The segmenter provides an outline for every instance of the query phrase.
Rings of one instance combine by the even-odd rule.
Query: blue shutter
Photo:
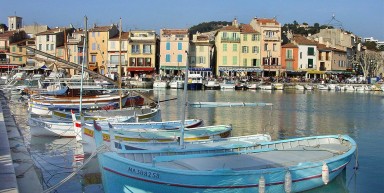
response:
[[[170,54],[167,54],[166,57],[166,62],[170,62]]]
[[[166,42],[166,50],[170,50],[170,42]]]
[[[182,55],[180,53],[178,56],[178,62],[182,62]]]
[[[180,41],[178,44],[178,50],[182,50],[182,43]]]

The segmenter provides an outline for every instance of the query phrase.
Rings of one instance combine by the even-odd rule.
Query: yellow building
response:
[[[245,76],[262,71],[260,64],[260,34],[249,25],[247,24],[239,25],[236,19],[233,21],[231,26],[226,26],[221,29],[217,31],[215,39],[216,53],[216,64],[217,68],[216,71],[217,75],[224,76]]]
[[[88,32],[88,64],[89,62],[88,68],[91,70],[97,71],[98,73],[103,74],[103,75],[108,73],[107,69],[108,44],[109,39],[117,35],[119,31],[115,25],[110,25],[112,26],[95,26],[91,29]]]
[[[143,74],[149,75],[155,72],[156,50],[156,40],[157,42],[156,33],[154,30],[132,30],[129,32],[128,51],[128,65],[125,71],[129,73],[127,74],[133,77],[133,76]]]
[[[253,18],[250,23],[250,24],[256,31],[260,32],[261,36],[260,40],[261,46],[260,53],[262,61],[261,65],[263,66],[264,71],[263,76],[279,76],[284,70],[281,65],[281,25],[275,19],[261,18]]]
[[[207,34],[203,34],[197,33],[195,34],[194,34],[192,39],[190,43],[189,56],[189,65],[190,71],[193,75],[194,74],[198,73],[202,75],[202,77],[209,77],[213,75],[214,70],[212,64],[211,66],[211,61],[214,42],[210,40],[214,38],[212,36],[212,38]]]

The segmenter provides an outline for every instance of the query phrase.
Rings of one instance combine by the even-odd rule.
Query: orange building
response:
[[[286,69],[286,74],[287,76],[291,76],[302,75],[298,69],[298,56],[299,58],[298,51],[298,46],[292,43],[287,43],[281,47],[281,60],[282,68],[285,69]],[[304,72],[303,71],[304,74],[303,75],[306,73]]]

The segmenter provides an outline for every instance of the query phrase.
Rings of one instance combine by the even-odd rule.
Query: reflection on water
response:
[[[274,103],[273,108],[267,107],[233,107],[211,108],[187,108],[187,118],[200,118],[204,120],[205,125],[222,124],[233,124],[233,136],[248,135],[266,131],[272,135],[273,139],[281,139],[302,136],[333,134],[347,134],[354,138],[358,145],[360,168],[355,176],[353,176],[354,158],[344,172],[328,185],[308,192],[372,192],[384,188],[384,184],[373,180],[382,176],[384,155],[378,147],[383,146],[384,131],[382,127],[384,123],[384,94],[380,92],[360,93],[349,92],[307,91],[286,90],[282,91],[221,91],[210,90],[206,91],[188,91],[188,101],[197,102],[215,101],[220,102],[259,102]],[[29,129],[26,118],[26,107],[19,104],[12,104],[11,107],[17,121],[26,139],[26,143],[30,145],[30,149],[36,164],[41,170],[42,179],[45,188],[57,184],[72,172],[78,166],[74,160],[78,145],[74,138],[58,138],[33,137],[29,136]],[[91,184],[100,184],[100,178],[96,161],[95,161],[79,174],[59,188],[57,192],[102,192],[101,185],[83,186]],[[182,100],[171,100],[161,103],[162,115],[163,120],[171,120],[180,119]],[[154,97],[161,101],[177,97],[179,99],[183,98],[183,90],[153,90]]]

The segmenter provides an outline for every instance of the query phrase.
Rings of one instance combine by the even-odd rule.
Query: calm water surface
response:
[[[384,144],[384,92],[368,92],[362,93],[348,92],[314,91],[310,92],[291,90],[283,91],[188,91],[188,101],[193,102],[257,102],[272,103],[274,107],[232,107],[210,108],[187,108],[187,118],[199,118],[204,120],[205,125],[222,124],[233,124],[233,136],[246,135],[267,132],[271,134],[274,139],[282,139],[316,135],[339,134],[346,134],[355,139],[358,145],[357,160],[359,168],[355,173],[356,158],[352,158],[345,172],[328,185],[308,192],[347,192],[354,193],[379,192],[384,189],[384,185],[380,180],[384,172],[384,155],[381,148]],[[61,139],[34,137],[28,137],[29,129],[25,120],[26,109],[15,103],[13,110],[20,126],[26,134],[30,148],[36,163],[42,172],[45,185],[51,186],[58,182],[74,170],[73,155],[76,151],[76,143],[74,139]],[[171,120],[180,119],[181,112],[181,99],[183,95],[183,90],[166,90],[157,90],[152,93],[159,101],[176,97],[180,100],[173,100],[161,103],[162,115],[163,120]],[[93,164],[60,188],[57,192],[102,192],[102,187],[98,185],[83,187],[81,182],[90,183],[100,183],[96,177],[84,180],[83,175],[90,171],[97,171],[97,164]]]

